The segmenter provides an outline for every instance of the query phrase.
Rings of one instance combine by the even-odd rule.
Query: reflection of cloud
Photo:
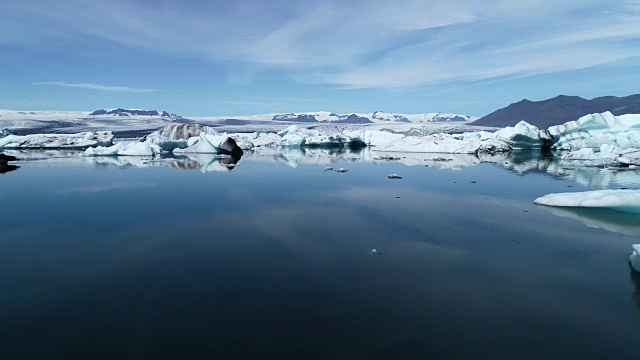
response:
[[[52,193],[62,195],[72,194],[77,193],[83,193],[87,194],[94,193],[114,191],[131,190],[152,187],[158,185],[154,183],[121,183],[119,184],[111,184],[91,186],[84,187],[80,187],[65,189],[57,189],[50,192]]]
[[[580,221],[590,228],[601,228],[613,232],[629,235],[640,235],[640,223],[638,220],[638,215],[631,213],[618,211],[611,209],[598,209],[588,208],[566,207],[560,207],[538,206],[557,216],[570,218]]]

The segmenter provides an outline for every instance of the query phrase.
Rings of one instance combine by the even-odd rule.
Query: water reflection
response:
[[[318,164],[327,165],[339,161],[379,163],[397,162],[407,166],[424,166],[446,170],[458,170],[484,163],[488,163],[522,175],[533,173],[543,174],[557,178],[573,180],[584,186],[610,187],[640,186],[640,169],[605,168],[589,167],[580,161],[567,161],[555,156],[537,151],[517,151],[509,153],[481,154],[400,153],[379,151],[374,148],[361,148],[357,149],[343,148],[273,148],[265,147],[243,152],[242,159],[266,162],[282,163],[294,168],[301,164]],[[14,155],[25,161],[42,160],[51,163],[63,163],[68,164],[73,162],[124,167],[129,166],[141,167],[162,166],[183,169],[198,169],[204,172],[215,171],[231,171],[240,160],[239,156],[221,156],[210,154],[193,154],[177,156],[172,155],[151,157],[115,156],[89,157],[80,151],[41,150],[43,151],[7,151],[7,155]]]
[[[640,273],[636,271],[629,265],[630,277],[632,282],[634,286],[634,291],[632,294],[631,298],[639,313],[640,313]]]
[[[194,154],[175,156],[171,155],[165,156],[85,156],[83,151],[39,150],[33,150],[29,151],[21,150],[9,151],[15,157],[19,157],[21,161],[44,163],[51,165],[69,166],[76,165],[111,166],[123,168],[131,167],[144,168],[161,166],[179,169],[195,169],[203,172],[218,171],[232,171],[241,158],[241,155],[236,155]]]
[[[542,208],[557,216],[571,218],[579,221],[591,228],[600,228],[612,232],[628,235],[640,235],[640,224],[638,221],[638,214],[613,210],[614,209],[600,208],[560,207],[554,207],[539,205]]]
[[[16,157],[7,155],[0,153],[0,174],[3,174],[12,171],[16,170],[20,167],[19,166],[8,164],[8,162],[18,160]]]

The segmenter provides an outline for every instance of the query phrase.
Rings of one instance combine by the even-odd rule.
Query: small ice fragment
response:
[[[634,244],[636,245],[632,245],[632,246],[634,250],[632,254],[629,259],[629,261],[632,267],[635,271],[640,272],[640,244]]]
[[[333,167],[325,167],[325,171],[329,171],[333,170]]]
[[[343,173],[347,172],[349,170],[342,168],[338,168],[340,169],[336,170],[336,172]]]
[[[402,179],[402,177],[394,173],[390,174],[388,176],[389,179]]]
[[[369,252],[372,254],[378,255],[382,254],[382,251],[380,251],[374,248],[375,249],[373,249]]]

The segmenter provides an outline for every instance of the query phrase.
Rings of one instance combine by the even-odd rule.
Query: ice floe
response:
[[[566,207],[608,208],[627,212],[640,213],[640,190],[597,190],[593,191],[566,193],[557,193],[545,195],[534,200],[534,203],[547,206]]]
[[[100,132],[86,132],[74,134],[43,134],[21,135],[8,134],[0,138],[0,148],[7,149],[82,149],[99,146],[112,146],[113,134],[109,131],[102,131]]]

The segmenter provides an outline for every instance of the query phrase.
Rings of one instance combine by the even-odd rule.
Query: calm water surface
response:
[[[548,193],[622,187],[639,188],[632,173],[618,175],[594,169],[581,172],[510,160],[477,164],[473,159],[406,164],[396,161],[362,162],[348,155],[331,157],[329,165],[312,154],[245,156],[231,172],[216,159],[194,159],[177,163],[140,159],[110,159],[54,158],[16,162],[20,168],[0,176],[0,359],[39,358],[293,358],[297,359],[418,358],[637,358],[640,347],[640,276],[632,272],[627,262],[632,244],[640,242],[640,222],[637,217],[611,212],[553,211],[533,204],[533,199]],[[325,166],[348,168],[347,174],[324,170]],[[386,178],[390,172],[404,176],[400,181]],[[383,255],[371,255],[372,248],[382,251]],[[203,171],[176,169],[193,166]]]

